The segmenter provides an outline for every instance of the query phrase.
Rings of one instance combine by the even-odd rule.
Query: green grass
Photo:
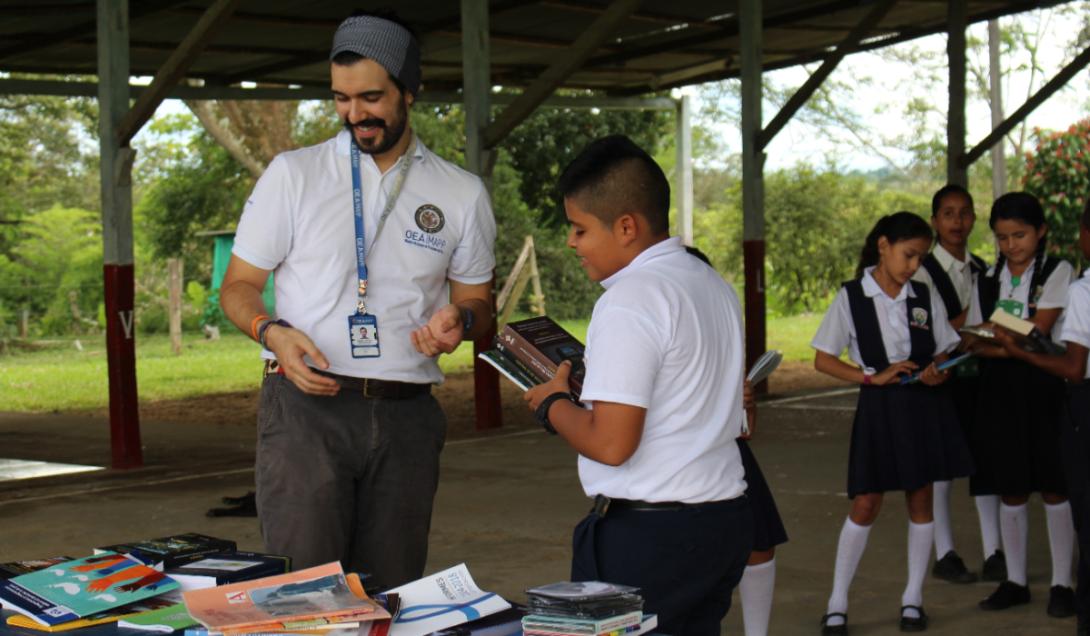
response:
[[[188,398],[211,394],[250,390],[259,386],[261,370],[258,346],[240,333],[227,332],[220,340],[210,342],[195,334],[185,334],[182,354],[176,356],[170,350],[169,339],[166,335],[137,336],[137,381],[140,400],[147,401]],[[70,339],[35,351],[19,351],[0,356],[0,411],[31,412],[103,408],[108,406],[108,387],[104,337],[82,339],[83,351],[77,350]],[[821,315],[801,315],[796,317],[770,319],[768,323],[768,347],[783,350],[786,360],[808,360],[813,358],[809,343],[821,320]],[[464,342],[453,354],[440,357],[440,366],[445,373],[468,372],[472,367],[472,345]],[[560,323],[580,340],[585,341],[588,320],[571,320]]]

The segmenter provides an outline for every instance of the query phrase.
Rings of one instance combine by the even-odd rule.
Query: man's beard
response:
[[[360,151],[365,154],[378,155],[384,154],[395,146],[406,132],[408,119],[406,106],[402,103],[398,107],[397,119],[392,126],[388,126],[386,120],[378,118],[371,118],[352,123],[346,118],[344,125],[349,132],[352,140]],[[377,138],[377,142],[369,145],[362,143],[355,133],[355,127],[373,127],[378,127],[381,131],[381,135]],[[364,141],[375,141],[374,137]]]

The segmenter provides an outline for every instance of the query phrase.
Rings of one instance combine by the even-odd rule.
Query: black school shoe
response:
[[[985,560],[982,568],[981,579],[985,581],[1001,582],[1007,580],[1007,571],[1004,552],[997,550]]]
[[[959,584],[967,584],[976,582],[978,578],[976,574],[967,570],[964,562],[957,553],[951,550],[946,553],[943,557],[935,562],[932,569],[932,575],[936,578]]]
[[[1066,618],[1076,615],[1075,604],[1075,598],[1073,589],[1069,587],[1056,585],[1051,587],[1049,602],[1047,608],[1048,615],[1055,618]]]
[[[926,630],[928,626],[928,617],[924,610],[921,606],[916,606],[908,605],[901,608],[900,625],[900,631],[905,632],[921,632]],[[904,612],[908,609],[915,609],[918,613],[918,617],[908,617]]]
[[[995,611],[1007,609],[1016,605],[1027,604],[1030,602],[1030,593],[1028,587],[1016,584],[1009,581],[1003,581],[996,590],[989,597],[979,602],[979,607],[984,610]]]
[[[845,613],[834,612],[826,614],[821,618],[822,636],[847,636],[848,632],[847,625],[847,617]],[[834,617],[841,617],[844,622],[837,625],[829,625],[828,620]]]

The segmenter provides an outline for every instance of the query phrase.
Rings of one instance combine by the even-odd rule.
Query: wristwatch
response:
[[[262,348],[268,350],[266,339],[268,328],[274,325],[286,327],[291,327],[290,323],[283,319],[272,320],[270,319],[266,319],[259,324],[257,331],[258,341]]]
[[[462,318],[463,334],[463,339],[471,331],[475,322],[475,315],[473,311],[467,308],[459,306],[459,310]]]
[[[571,393],[558,391],[547,396],[539,405],[535,411],[535,417],[547,432],[556,436],[557,432],[549,420],[548,414],[551,406],[558,400],[565,400],[574,402]]]

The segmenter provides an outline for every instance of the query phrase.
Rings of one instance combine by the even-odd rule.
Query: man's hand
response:
[[[431,317],[426,325],[414,331],[410,335],[413,346],[419,352],[430,357],[453,352],[461,342],[463,334],[463,328],[461,312],[458,306],[454,304],[448,304],[441,308]]]
[[[556,375],[549,381],[545,383],[537,385],[528,390],[523,396],[531,412],[535,411],[542,401],[548,396],[554,393],[561,392],[570,392],[569,378],[571,370],[571,361],[564,360],[558,367]]]
[[[308,356],[322,369],[327,369],[329,365],[326,358],[305,333],[293,328],[274,324],[267,327],[265,338],[266,345],[276,356],[278,363],[284,371],[284,376],[303,392],[312,395],[334,396],[339,392],[340,386],[334,379],[315,373],[304,361],[304,356]]]

